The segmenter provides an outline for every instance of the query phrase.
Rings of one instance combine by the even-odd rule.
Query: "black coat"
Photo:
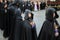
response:
[[[25,19],[23,23],[23,29],[22,34],[23,32],[21,39],[22,40],[37,40],[37,39],[36,26],[34,22],[33,24],[33,15],[31,11],[27,10],[25,12]],[[31,17],[28,16],[29,12],[31,15]],[[31,25],[31,23],[32,23],[32,24]],[[35,26],[32,26],[33,25]]]
[[[37,40],[37,38],[36,27],[31,28],[33,27],[31,26],[29,21],[27,20],[25,20],[23,24],[24,29],[23,27],[24,30],[21,32],[25,32],[22,34],[22,40]]]
[[[57,21],[56,18],[53,18],[53,13],[56,11],[52,8],[48,8],[50,9],[46,10],[46,19],[43,24],[40,32],[38,38],[38,40],[60,40],[60,34],[57,38],[55,35],[55,32],[54,23],[57,23],[55,24],[59,26]],[[55,15],[55,17],[56,17],[56,16]],[[59,32],[59,29],[58,30]]]
[[[3,36],[6,38],[7,37],[9,37],[11,30],[12,26],[13,28],[15,24],[15,8],[12,6],[8,8],[8,10],[6,18],[6,24],[7,24],[4,30]]]
[[[9,37],[8,40],[18,40],[22,37],[20,37],[22,31],[22,27],[23,21],[21,20],[16,20],[15,23],[15,27],[12,27],[12,29]]]
[[[11,30],[10,35],[8,40],[18,40],[20,33],[22,25],[21,23],[22,23],[21,11],[20,9],[19,11],[17,7],[15,10],[15,22],[13,23],[15,23],[14,27],[11,27]]]
[[[12,36],[10,36],[12,37],[8,39],[11,40],[37,40],[36,28],[34,27],[35,28],[31,28],[31,25],[30,25],[28,20],[23,21],[21,20],[16,20],[16,25]]]
[[[4,20],[4,16],[5,12],[4,7],[4,3],[0,3],[0,29],[4,30],[4,21],[3,23]]]
[[[40,32],[38,38],[38,40],[55,40],[54,35],[53,23],[54,22],[49,22],[48,20],[44,22]]]

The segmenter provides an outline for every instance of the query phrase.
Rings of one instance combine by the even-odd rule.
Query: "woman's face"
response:
[[[28,15],[31,19],[31,15],[32,16],[30,12]]]
[[[55,13],[53,13],[53,19],[55,17]]]
[[[1,0],[0,0],[0,2],[4,2]]]
[[[5,0],[5,3],[7,3],[7,0]]]

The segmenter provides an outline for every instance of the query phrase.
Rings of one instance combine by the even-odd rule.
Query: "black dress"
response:
[[[34,26],[33,28],[30,24],[30,22],[31,21],[27,20],[22,21],[21,19],[21,16],[19,15],[17,15],[16,24],[15,25],[14,32],[10,39],[9,40],[37,40],[36,27]],[[11,38],[12,38],[13,39],[11,39]]]

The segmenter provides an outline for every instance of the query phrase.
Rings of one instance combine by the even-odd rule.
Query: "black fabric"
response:
[[[32,40],[37,40],[37,36],[36,27],[32,28]]]
[[[18,15],[17,15],[18,19],[16,19],[16,22],[15,22],[16,24],[15,25],[14,31],[12,32],[12,35],[10,35],[9,40],[37,40],[37,33],[36,33],[36,27],[34,27],[32,28],[32,26],[30,25],[30,22],[31,22],[30,20],[25,20],[23,21],[21,20],[21,18],[18,17],[22,17]],[[18,13],[17,13],[18,14]]]
[[[45,9],[46,5],[46,3],[45,2],[41,2],[40,7],[40,9]]]
[[[46,19],[43,24],[40,32],[37,40],[56,40],[60,40],[59,38],[60,38],[59,36],[60,36],[60,35],[57,37],[55,36],[55,32],[54,23],[57,23],[55,24],[59,26],[57,21],[56,18],[53,18],[53,13],[55,13],[55,9],[53,8],[48,8],[46,11]],[[60,30],[59,28],[58,30]]]
[[[15,23],[15,27],[12,27],[12,29],[8,40],[18,40],[22,37],[20,37],[22,30],[22,24],[23,24],[22,20],[16,20]]]
[[[29,21],[27,20],[25,20],[23,26],[25,30],[24,33],[24,35],[22,34],[23,35],[22,38],[24,37],[24,39],[22,40],[37,40],[36,28],[37,27],[32,28],[32,26],[31,26]]]
[[[39,40],[55,40],[54,35],[53,23],[54,22],[46,21],[43,23],[43,25],[39,34],[38,39]]]
[[[27,26],[25,21],[23,22],[19,20],[20,21],[16,20],[17,23],[16,24],[14,31],[14,33],[9,40],[32,40],[32,34],[31,36],[32,32],[31,34],[31,29],[30,25],[27,24]],[[23,25],[23,26],[22,27],[22,25]],[[29,26],[29,27],[28,28],[28,26]]]
[[[11,29],[11,27],[14,27],[15,23],[15,12],[14,14],[15,10],[14,12],[15,8],[12,6],[8,8],[7,17],[7,21],[6,19],[7,23],[5,24],[7,24],[4,30],[3,36],[6,38],[7,37],[9,37]]]
[[[15,14],[15,18],[14,16],[15,20],[13,23],[14,23],[14,26],[11,27],[11,30],[10,35],[8,40],[18,40],[21,32],[20,33],[22,25],[21,23],[22,23],[21,11],[19,8],[15,8],[15,12],[14,10]]]
[[[4,26],[3,23],[4,25],[3,21],[5,12],[4,7],[4,3],[3,2],[1,3],[0,1],[0,29],[3,30],[4,30]]]

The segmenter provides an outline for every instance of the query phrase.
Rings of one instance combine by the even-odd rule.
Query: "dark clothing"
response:
[[[25,20],[23,26],[25,30],[26,31],[22,31],[25,33],[21,35],[23,35],[22,38],[24,40],[37,40],[36,28],[36,27],[31,28],[33,27],[31,26],[29,21],[27,20]]]
[[[22,22],[21,12],[20,8],[16,7],[15,8],[15,26],[11,28],[11,32],[8,40],[19,40],[22,29],[22,26],[23,22],[22,24],[23,20]]]
[[[18,40],[19,38],[19,36],[21,32],[20,33],[22,25],[21,23],[22,23],[21,11],[19,8],[15,8],[15,21],[14,22],[15,24],[12,28],[11,26],[11,30],[10,35],[8,40]]]
[[[5,38],[8,37],[9,37],[12,26],[13,28],[15,24],[15,8],[12,6],[8,8],[7,17],[7,21],[6,19],[7,23],[6,21],[7,26],[5,27],[3,35]]]
[[[45,9],[46,5],[46,3],[45,2],[41,2],[40,7],[40,9]]]
[[[0,3],[0,29],[3,30],[4,30],[4,24],[3,26],[4,21],[3,23],[5,11],[4,8],[4,3]]]
[[[20,18],[21,16],[17,15],[17,17],[18,19],[16,19],[16,24],[15,24],[15,27],[13,32],[13,35],[11,35],[11,37],[9,38],[9,40],[37,40],[36,27],[35,26],[33,28],[32,25],[30,25],[30,21],[29,20],[25,20],[23,21],[21,20],[21,18]],[[18,12],[18,11],[17,11]],[[17,14],[18,14],[18,13]]]
[[[46,10],[46,19],[43,24],[40,32],[38,38],[38,40],[60,40],[60,36],[59,38],[60,34],[60,32],[58,37],[55,36],[55,29],[54,24],[55,22],[57,26],[58,24],[58,28],[59,27],[58,23],[56,19],[57,18],[53,18],[53,13],[55,13],[55,10],[52,8],[48,8],[50,9]],[[59,28],[58,31],[59,33]],[[55,15],[55,17],[56,17],[56,16]]]
[[[21,2],[20,4],[20,8],[23,13],[25,12],[25,2]]]
[[[4,11],[3,19],[3,23],[4,31],[7,26],[7,9],[4,9],[5,13]]]
[[[48,21],[47,19],[45,22],[44,22],[39,35],[38,38],[38,40],[55,40],[54,35],[54,33],[53,22]]]
[[[36,27],[35,26],[33,27],[30,25],[28,20],[23,21],[19,19],[17,21],[16,19],[15,29],[14,27],[13,35],[10,35],[12,36],[8,39],[11,40],[37,40]]]
[[[25,19],[23,24],[23,26],[25,30],[24,35],[22,34],[24,38],[23,40],[37,40],[36,26],[35,23],[33,24],[33,13],[31,11],[27,10],[25,11]],[[31,14],[31,17],[28,16],[29,13]],[[32,23],[32,24],[31,24]],[[25,35],[25,36],[24,36]]]
[[[8,40],[18,40],[22,37],[20,37],[22,30],[22,23],[23,25],[22,20],[16,20],[15,23],[15,27],[12,27],[12,29]],[[22,34],[23,34],[23,33],[22,32]]]
[[[37,36],[36,27],[33,27],[32,30],[32,40],[37,40]]]
[[[32,6],[30,3],[31,2],[26,2],[25,9],[31,10]]]
[[[23,26],[23,21],[21,20],[16,20],[16,24],[14,32],[14,36],[13,40],[21,40],[22,39],[22,35],[23,35],[22,31],[25,31],[21,28],[23,28],[22,24]]]

